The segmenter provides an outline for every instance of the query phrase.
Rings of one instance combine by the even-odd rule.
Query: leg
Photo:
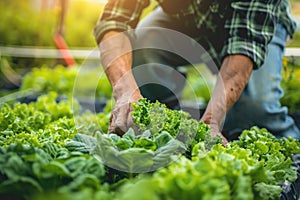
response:
[[[293,120],[288,114],[288,111],[286,107],[282,107],[280,103],[280,99],[283,95],[283,91],[280,85],[281,81],[281,76],[282,58],[285,45],[286,36],[286,31],[279,23],[276,27],[276,33],[268,47],[268,54],[264,65],[259,69],[253,72],[247,85],[239,100],[228,113],[225,120],[224,131],[228,131],[229,135],[236,131],[240,131],[244,129],[248,129],[252,126],[257,125],[257,126],[267,128],[270,132],[279,137],[290,136],[300,139],[300,133]]]
[[[158,100],[172,108],[176,107],[180,98],[182,92],[185,86],[186,79],[185,76],[185,72],[181,66],[187,65],[195,60],[199,52],[199,51],[194,48],[198,46],[186,35],[188,28],[183,25],[183,22],[177,20],[164,13],[161,8],[158,8],[143,20],[138,26],[135,32],[135,36],[133,40],[133,52],[134,64],[133,73],[142,93],[143,96],[153,101]]]

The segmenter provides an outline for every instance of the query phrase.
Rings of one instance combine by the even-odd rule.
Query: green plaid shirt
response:
[[[186,20],[187,26],[193,26],[205,33],[194,38],[201,43],[219,67],[223,58],[228,55],[237,54],[242,54],[247,56],[252,59],[256,68],[261,66],[265,59],[267,49],[267,45],[271,39],[274,32],[274,23],[279,22],[287,28],[289,35],[293,34],[296,25],[291,19],[289,10],[290,8],[288,0],[244,0],[240,1],[234,0],[218,0],[157,0],[159,4],[165,12],[176,18],[191,16],[193,20]],[[142,12],[149,4],[149,0],[109,0],[105,7],[101,17],[95,28],[95,36],[98,44],[106,31],[113,30],[125,31],[135,28],[138,22]]]

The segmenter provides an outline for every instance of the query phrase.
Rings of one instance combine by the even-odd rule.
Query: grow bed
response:
[[[67,99],[58,100],[56,94],[52,94],[40,96],[36,101],[25,104],[18,103],[12,106],[2,105],[0,115],[1,146],[0,155],[0,194],[6,197],[21,199],[53,199],[141,199],[202,199],[266,199],[291,198],[297,190],[296,171],[291,165],[291,158],[292,152],[300,152],[300,146],[292,139],[277,139],[265,130],[254,127],[250,130],[245,130],[237,141],[231,142],[225,147],[220,144],[220,140],[211,138],[209,126],[189,118],[187,113],[180,111],[173,111],[158,103],[150,103],[143,99],[136,105],[133,117],[142,135],[135,135],[133,129],[129,130],[123,137],[113,134],[105,134],[109,121],[110,108],[105,107],[101,113],[78,113],[74,119],[76,110],[72,110],[72,102]],[[287,180],[294,183],[290,188]],[[282,194],[282,189],[280,185],[285,186]]]

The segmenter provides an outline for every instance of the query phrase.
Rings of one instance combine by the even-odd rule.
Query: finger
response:
[[[222,137],[222,145],[225,146],[228,144],[228,140],[223,136]]]
[[[134,122],[130,111],[127,118],[127,125],[128,129],[129,127],[133,129],[136,135],[138,135],[139,134],[138,127]]]
[[[123,132],[121,127],[120,129],[120,122],[118,122],[118,119],[120,119],[119,114],[120,116],[120,112],[119,109],[115,107],[112,112],[110,119],[110,123],[108,131],[108,133],[114,133],[119,135],[123,135],[124,134],[124,130]]]
[[[115,127],[114,118],[114,114],[112,113],[110,117],[110,122],[108,130],[108,134],[116,132],[115,131]]]
[[[219,128],[211,127],[212,128],[211,135],[213,137],[217,137],[217,136],[221,137],[221,142],[223,146],[226,146],[228,142],[228,141],[218,129]]]
[[[123,135],[128,129],[127,130],[127,125],[126,125],[127,123],[125,119],[127,118],[124,117],[118,117],[116,121],[114,129],[115,129],[115,133],[119,135]]]
[[[114,132],[118,135],[121,136],[126,132],[124,128],[122,127],[117,127],[119,126],[115,127],[115,128]]]
[[[128,113],[129,111],[127,110],[130,110],[125,107],[127,106],[124,106],[118,110],[118,114],[114,116],[116,116],[114,123],[115,123],[115,133],[119,135],[123,135],[128,129],[129,127],[127,125],[127,119]]]

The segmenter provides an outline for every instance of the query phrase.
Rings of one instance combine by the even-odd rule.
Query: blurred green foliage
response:
[[[4,8],[6,9],[1,9],[0,15],[1,19],[0,30],[0,39],[1,37],[0,45],[37,46],[47,46],[54,47],[53,34],[57,31],[60,14],[60,9],[59,4],[44,8],[31,2],[34,2],[29,0],[18,1],[2,0],[0,3],[0,7]],[[65,27],[65,38],[70,48],[71,47],[93,47],[96,45],[93,37],[93,29],[100,14],[103,6],[102,4],[82,1],[70,1],[66,15]]]
[[[288,57],[290,58],[285,58],[283,63],[282,78],[282,84],[281,84],[284,91],[284,95],[281,100],[281,102],[283,105],[288,107],[290,112],[300,111],[300,87],[299,89],[300,81],[300,61],[299,57],[298,59],[294,57]]]
[[[112,90],[111,86],[102,68],[98,67],[91,68],[89,67],[85,67],[75,66],[71,68],[67,68],[60,65],[53,68],[50,68],[46,66],[42,66],[41,68],[33,68],[31,72],[27,73],[24,77],[22,81],[21,90],[25,91],[30,90],[38,95],[42,94],[46,94],[50,92],[55,92],[61,96],[71,96],[76,97],[82,99],[92,99],[97,98],[97,100],[102,99],[106,100],[111,98]]]
[[[195,99],[200,102],[204,103],[205,105],[209,102],[215,83],[215,79],[216,77],[203,65],[199,65],[187,69],[187,84],[183,90],[182,99],[188,101],[194,101]]]
[[[40,3],[38,4],[32,2],[36,2],[31,0],[16,1],[2,0],[0,2],[0,7],[6,9],[1,9],[0,16],[1,20],[0,27],[0,46],[33,46],[45,48],[55,48],[55,44],[53,38],[58,29],[61,11],[60,4],[55,5],[54,1],[46,1],[50,5],[43,7],[40,5],[42,1],[36,1]],[[88,47],[96,47],[96,45],[93,34],[93,29],[100,15],[103,5],[99,3],[93,3],[85,1],[69,1],[69,4],[66,15],[66,19],[64,25],[64,34],[65,40],[69,48]],[[49,66],[54,66],[62,63],[62,60],[55,59],[33,58],[7,57],[10,55],[0,55],[2,59],[7,59],[13,69],[38,67],[46,64]]]
[[[292,40],[288,42],[287,47],[300,47],[300,32],[298,29],[293,36],[293,39]]]
[[[15,45],[28,46],[37,45],[50,46],[54,45],[51,34],[55,23],[55,18],[50,10],[45,11],[41,12],[35,8],[31,5],[29,0],[18,1],[2,0],[0,3],[0,7],[6,9],[1,9],[0,16],[1,20],[0,27],[0,45],[4,46],[9,45]]]
[[[93,31],[95,25],[102,11],[104,5],[99,3],[92,3],[89,1],[69,1],[69,7],[67,12],[67,16],[65,26],[65,39],[69,46],[70,47],[96,47],[96,43],[94,38]]]

